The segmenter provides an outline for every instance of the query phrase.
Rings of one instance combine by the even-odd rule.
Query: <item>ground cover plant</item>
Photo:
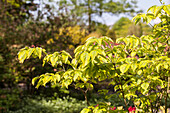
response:
[[[61,87],[69,88],[69,86],[73,86],[84,94],[85,99],[87,103],[88,107],[83,109],[80,113],[115,113],[120,112],[124,113],[129,112],[141,112],[145,113],[149,112],[154,113],[158,112],[162,108],[168,113],[168,108],[170,105],[168,105],[169,93],[169,84],[168,79],[170,76],[170,36],[170,5],[166,5],[162,4],[162,6],[153,6],[149,8],[147,14],[139,14],[133,18],[136,24],[141,20],[149,24],[153,19],[159,18],[161,22],[158,24],[153,25],[153,34],[148,35],[139,37],[134,36],[129,36],[116,39],[115,43],[111,38],[107,37],[103,37],[99,38],[92,37],[86,40],[86,43],[77,47],[74,51],[74,57],[64,50],[60,52],[55,52],[52,54],[48,54],[44,48],[38,47],[26,47],[20,50],[18,54],[18,58],[21,64],[30,57],[42,59],[43,61],[43,66],[47,63],[52,65],[56,71],[56,73],[46,73],[36,77],[32,79],[32,84],[36,86],[37,89],[40,86],[46,86],[48,82],[54,85],[59,83]],[[90,105],[87,95],[88,90],[93,90],[94,84],[95,84],[101,81],[105,81],[109,81],[109,85],[115,85],[114,89],[117,94],[122,100],[125,106],[114,106],[109,102],[102,102],[95,105]],[[100,89],[98,93],[104,94],[106,98],[111,98],[113,94],[107,93],[110,91]]]
[[[63,99],[60,98],[52,99],[43,98],[39,96],[35,98],[31,97],[28,97],[23,99],[23,102],[20,103],[21,105],[20,109],[16,110],[9,110],[8,113],[64,113],[62,112],[67,113],[75,113],[80,112],[83,108],[87,106],[85,102],[86,101],[80,101],[74,98],[67,96],[68,97],[63,97]]]

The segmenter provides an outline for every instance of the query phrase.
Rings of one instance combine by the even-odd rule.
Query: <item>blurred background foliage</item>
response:
[[[60,0],[57,2],[49,0],[5,0],[0,0],[0,112],[32,113],[37,113],[41,111],[43,113],[62,112],[76,113],[85,107],[83,94],[79,91],[75,91],[73,87],[68,90],[62,89],[56,85],[49,84],[45,87],[40,87],[39,89],[35,89],[31,82],[32,78],[46,72],[56,72],[50,65],[46,64],[44,68],[41,67],[42,63],[40,60],[31,59],[24,64],[20,65],[17,59],[17,52],[23,47],[27,46],[31,47],[32,45],[44,48],[50,53],[57,51],[66,50],[73,55],[73,50],[79,45],[84,43],[86,39],[93,36],[97,37],[104,36],[110,37],[114,40],[117,38],[135,34],[137,36],[146,35],[152,32],[152,28],[143,23],[136,25],[127,18],[123,17],[114,24],[115,25],[109,26],[104,24],[95,19],[95,17],[102,18],[103,14],[107,13],[111,15],[125,14],[133,16],[135,14],[141,12],[141,10],[136,10],[137,6],[136,7],[137,2],[134,0],[130,1],[124,0],[117,1],[99,0],[83,0],[79,3],[78,0]],[[91,102],[95,104],[99,96],[97,93],[93,97],[92,92],[90,92]],[[98,91],[96,90],[104,87],[96,84],[96,88],[93,93]],[[114,98],[112,101],[117,103],[118,99]],[[115,93],[111,90],[110,88],[111,93]]]

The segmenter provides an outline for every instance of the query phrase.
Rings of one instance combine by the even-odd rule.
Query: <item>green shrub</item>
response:
[[[87,107],[85,101],[80,101],[74,98],[70,97],[67,96],[67,97],[62,98],[64,99],[58,98],[54,100],[47,100],[44,98],[40,99],[38,98],[34,99],[28,98],[24,99],[24,102],[21,104],[23,104],[21,109],[20,109],[16,111],[9,111],[9,113],[77,113],[81,111],[84,107]]]
[[[8,111],[9,110],[13,110],[19,108],[19,104],[17,103],[20,103],[21,99],[20,101],[19,95],[19,91],[16,89],[10,90],[12,89],[3,89],[1,90],[0,91],[0,113],[3,112],[1,113]]]

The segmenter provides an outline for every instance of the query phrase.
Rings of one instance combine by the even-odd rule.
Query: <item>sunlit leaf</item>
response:
[[[89,62],[90,58],[90,54],[87,52],[83,52],[85,53],[82,53],[80,58],[83,64],[83,66],[86,66]]]
[[[90,52],[90,56],[92,60],[92,62],[93,62],[95,58],[98,54],[98,51],[94,50]]]
[[[85,108],[79,113],[89,113],[91,110],[87,108]]]
[[[139,68],[146,67],[149,62],[150,61],[141,61],[139,65]]]
[[[137,67],[137,63],[133,63],[132,65],[131,63],[131,67],[133,71],[134,73]]]
[[[129,69],[130,65],[126,64],[124,64],[120,66],[120,70],[123,74],[124,73]]]
[[[34,51],[36,49],[34,48],[29,48],[27,52],[28,52],[27,59],[30,58],[30,57]]]
[[[20,50],[18,54],[18,58],[20,62],[20,64],[21,62],[22,64],[27,57],[27,50],[23,49],[24,50]]]
[[[36,80],[40,78],[38,77],[34,77],[32,80],[32,84],[35,85]]]
[[[145,90],[147,90],[149,86],[149,83],[145,82],[146,83],[141,84],[141,87]]]

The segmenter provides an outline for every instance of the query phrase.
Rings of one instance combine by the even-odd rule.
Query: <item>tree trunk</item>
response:
[[[88,19],[89,29],[88,27],[89,33],[93,32],[91,30],[91,13],[92,15],[90,4],[90,0],[88,0]]]

